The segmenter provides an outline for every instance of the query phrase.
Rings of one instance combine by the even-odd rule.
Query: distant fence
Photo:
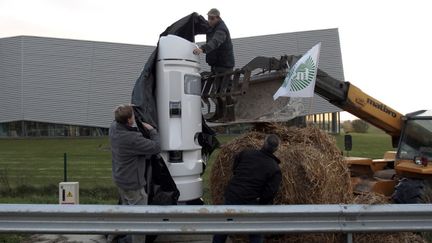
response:
[[[112,187],[111,156],[109,141],[108,137],[99,137],[95,138],[65,138],[61,139],[51,138],[7,139],[0,139],[0,191],[14,189],[21,186],[32,187],[43,187],[55,185],[63,181],[65,176],[64,165],[64,153],[67,153],[67,177],[68,181],[79,181],[82,188],[101,187]]]

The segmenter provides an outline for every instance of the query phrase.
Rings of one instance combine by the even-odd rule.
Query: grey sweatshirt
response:
[[[117,186],[124,190],[135,190],[146,186],[145,175],[146,162],[152,155],[160,153],[160,139],[156,130],[152,129],[150,132],[150,139],[145,138],[137,129],[119,123],[114,121],[109,129],[109,133],[112,155],[112,168],[113,180]]]

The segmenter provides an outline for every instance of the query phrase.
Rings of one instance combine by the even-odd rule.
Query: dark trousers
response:
[[[234,104],[234,100],[232,96],[224,96],[216,98],[216,111],[215,111],[217,119],[225,118],[221,120],[233,121],[235,119]],[[216,79],[214,84],[217,88],[217,92],[230,92],[231,88],[232,77],[229,77],[229,79],[221,80],[223,79]],[[233,71],[233,68],[222,67],[212,66],[210,71],[214,74],[222,74],[228,72]]]
[[[264,236],[262,235],[256,234],[252,234],[254,235],[249,235],[249,242],[252,243],[263,243],[264,241]],[[213,243],[225,243],[228,236],[229,235],[214,235],[213,239]]]
[[[232,69],[234,68],[221,67],[215,66],[211,66],[211,72],[215,74],[225,73],[226,72],[234,70]]]
[[[252,243],[263,243],[264,241],[264,236],[260,234],[250,234],[249,237],[249,242]],[[214,235],[213,239],[213,243],[225,243],[228,236],[229,235],[223,234],[217,234],[219,235]],[[239,205],[241,204],[237,203],[225,199],[225,205]]]
[[[121,202],[122,205],[147,205],[148,203],[148,196],[145,190],[145,188],[143,188],[136,190],[124,190],[120,188],[118,188],[120,194]],[[146,235],[127,235],[119,237],[117,237],[114,235],[109,235],[107,241],[107,242],[112,243],[110,242],[127,243],[145,243],[146,241]]]

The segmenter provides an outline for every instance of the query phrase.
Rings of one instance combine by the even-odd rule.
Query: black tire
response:
[[[432,193],[432,188],[430,182],[426,181],[427,180],[420,179],[402,178],[396,186],[392,198],[393,202],[397,204],[408,204],[427,203],[431,203]]]

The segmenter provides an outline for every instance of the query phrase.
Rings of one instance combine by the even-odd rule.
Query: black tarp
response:
[[[148,131],[142,126],[141,122],[146,122],[156,128],[158,127],[157,109],[155,93],[156,85],[156,66],[158,45],[147,61],[141,74],[136,82],[133,90],[131,103],[134,104],[134,112],[137,126],[144,136],[148,137]],[[165,205],[172,204],[176,204],[179,195],[178,191],[165,163],[161,163],[162,158],[158,157],[151,158],[150,168],[151,172],[148,177],[148,182],[150,185],[149,191],[153,192],[149,195],[149,204]],[[200,34],[205,34],[209,27],[207,21],[200,15],[193,13],[170,25],[160,36],[165,36],[169,34],[176,35],[192,42],[195,42],[195,35]],[[200,145],[203,147],[202,151],[208,156],[219,144],[212,129],[208,127],[203,118],[203,131],[199,138]]]
[[[156,78],[156,65],[158,49],[158,45],[149,58],[140,76],[136,82],[132,94],[132,104],[136,105],[135,110],[134,108],[137,121],[144,121],[157,128],[158,123],[157,118],[156,101],[155,92],[156,86],[155,82]],[[195,42],[195,35],[200,34],[205,34],[208,28],[208,22],[201,16],[196,13],[192,13],[169,26],[160,36],[165,36],[169,34],[176,35],[192,42]],[[141,126],[140,130],[144,132]]]

